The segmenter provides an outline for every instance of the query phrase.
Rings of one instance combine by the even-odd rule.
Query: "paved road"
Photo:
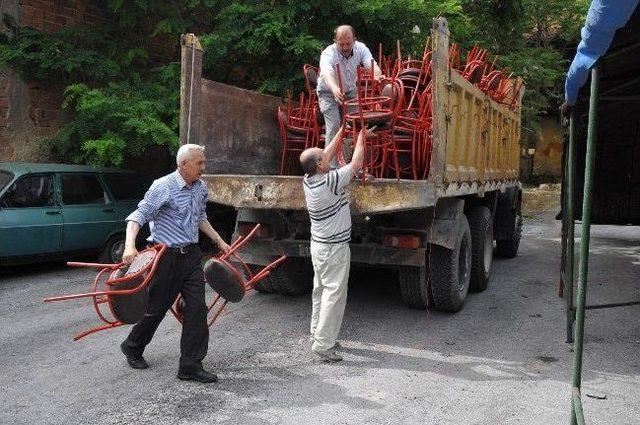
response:
[[[393,275],[386,273],[353,273],[342,335],[345,361],[338,364],[322,364],[308,353],[309,297],[252,294],[235,306],[212,328],[209,353],[204,364],[219,373],[222,382],[208,386],[176,380],[180,327],[172,317],[166,318],[145,354],[152,368],[142,371],[129,370],[118,348],[129,328],[118,328],[73,343],[72,334],[96,323],[87,301],[42,305],[43,296],[87,290],[92,273],[55,264],[0,271],[0,380],[2,384],[0,424],[200,424],[211,423],[236,424],[553,424],[568,423],[572,352],[565,342],[563,303],[556,295],[560,229],[550,216],[527,219],[520,255],[516,259],[496,261],[489,290],[469,297],[463,311],[454,315],[408,309],[401,304]],[[585,413],[591,424],[638,424],[640,416],[640,344],[639,307],[588,312],[584,368]],[[640,229],[633,228],[596,227],[589,301],[612,301],[631,296],[640,297]]]

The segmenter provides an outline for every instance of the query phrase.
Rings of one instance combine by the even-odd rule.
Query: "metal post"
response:
[[[583,195],[582,218],[578,284],[577,289],[574,351],[573,362],[573,373],[572,394],[580,391],[581,383],[582,359],[585,312],[590,238],[591,212],[591,200],[595,159],[595,151],[597,115],[598,85],[598,68],[596,64],[591,71],[591,86],[589,106],[589,119],[588,123],[584,186]],[[577,424],[576,410],[582,412],[581,400],[572,397],[571,425]]]
[[[576,143],[575,136],[575,112],[572,111],[569,118],[569,143],[567,155],[567,165],[565,173],[566,182],[565,187],[565,202],[564,215],[566,219],[566,256],[564,260],[565,274],[564,279],[566,303],[567,325],[567,342],[570,343],[574,341],[573,336],[573,326],[575,318],[575,313],[573,309],[574,267],[574,247],[575,243],[574,230],[575,226],[574,199]]]

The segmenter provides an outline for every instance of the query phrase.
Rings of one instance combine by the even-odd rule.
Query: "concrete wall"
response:
[[[6,69],[0,73],[0,161],[42,162],[48,160],[38,151],[38,139],[53,137],[65,123],[69,116],[61,107],[64,85],[24,81],[10,69]],[[17,24],[38,29],[47,32],[54,32],[68,25],[93,25],[108,22],[108,13],[90,1],[70,0],[1,0],[0,5],[0,15],[6,13],[14,17]]]

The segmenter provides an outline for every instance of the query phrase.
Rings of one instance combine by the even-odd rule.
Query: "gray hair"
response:
[[[183,144],[179,149],[176,156],[176,161],[177,165],[180,165],[181,161],[187,158],[192,151],[198,151],[204,153],[205,148],[203,146],[195,144]]]

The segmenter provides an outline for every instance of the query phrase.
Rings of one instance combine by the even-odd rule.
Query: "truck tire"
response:
[[[427,309],[431,303],[428,284],[427,280],[423,277],[421,278],[419,267],[412,267],[407,266],[398,268],[399,276],[399,282],[401,299],[404,304],[410,307],[420,309]]]
[[[286,295],[301,295],[310,292],[313,286],[313,270],[310,259],[306,258],[297,258],[289,258],[283,263],[272,271],[260,284],[274,292]]]
[[[469,225],[466,216],[459,215],[455,228],[455,242],[452,250],[432,244],[429,260],[429,265],[431,285],[432,306],[438,310],[452,312],[456,312],[462,309],[468,291],[471,272],[471,237]]]
[[[271,282],[268,275],[267,277],[254,284],[253,288],[257,291],[261,293],[273,293],[274,291]],[[262,266],[257,265],[249,264],[249,266],[254,274],[261,270]]]
[[[506,223],[508,223],[509,227],[505,238],[496,239],[496,253],[499,257],[506,258],[514,258],[517,254],[522,234],[522,224],[521,203],[519,200],[515,207],[508,207],[500,211]]]
[[[98,257],[98,262],[105,264],[114,264],[122,262],[122,255],[124,251],[125,238],[125,234],[116,234],[109,238],[103,249],[100,253]]]
[[[469,223],[471,238],[471,250],[472,254],[471,271],[469,290],[473,292],[479,292],[484,291],[487,287],[490,276],[493,256],[493,220],[490,210],[485,206],[477,206],[470,209],[467,214],[467,218]]]

